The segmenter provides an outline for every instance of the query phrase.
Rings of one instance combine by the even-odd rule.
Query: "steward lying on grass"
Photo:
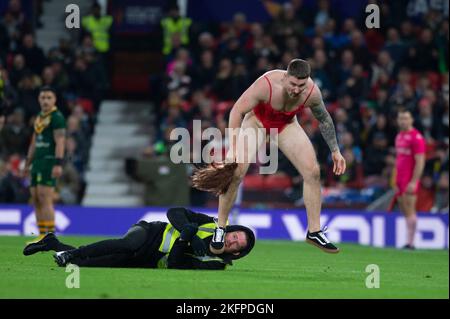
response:
[[[215,255],[208,250],[216,227],[214,218],[204,214],[193,212],[187,208],[170,208],[167,213],[169,223],[157,221],[151,222],[141,221],[131,227],[121,239],[108,239],[77,248],[60,242],[53,233],[49,233],[41,240],[25,248],[24,255],[31,255],[40,251],[55,251],[54,258],[58,266],[64,266],[70,263],[83,267],[119,267],[152,268],[197,269],[204,269],[223,270],[228,265],[232,265],[232,261],[243,257],[250,253],[255,243],[254,233],[248,227],[237,225],[231,225],[226,227],[225,252],[219,255]]]

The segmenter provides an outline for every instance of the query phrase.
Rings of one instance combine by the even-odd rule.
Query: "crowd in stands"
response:
[[[307,109],[298,119],[312,141],[321,164],[324,186],[358,190],[372,188],[384,191],[392,187],[395,164],[394,142],[396,133],[396,110],[401,106],[409,108],[415,116],[415,125],[425,137],[427,146],[426,156],[427,162],[419,196],[420,210],[433,211],[448,211],[448,127],[449,123],[448,46],[449,37],[448,17],[432,9],[420,19],[409,19],[405,6],[386,1],[371,1],[381,6],[382,29],[368,29],[364,24],[365,16],[343,19],[335,15],[329,0],[319,0],[316,7],[308,7],[301,1],[292,0],[281,6],[270,24],[248,23],[244,13],[236,13],[230,23],[198,23],[194,21],[190,24],[189,43],[184,45],[178,36],[172,36],[171,50],[165,55],[166,67],[154,95],[159,107],[159,133],[154,142],[161,149],[161,143],[170,144],[167,133],[174,127],[192,128],[192,119],[202,119],[204,128],[212,126],[223,128],[227,127],[229,111],[233,104],[252,82],[269,70],[286,68],[289,61],[294,58],[308,59],[312,67],[312,78],[321,90],[326,105],[334,121],[341,150],[347,162],[347,172],[341,176],[333,176],[329,151],[318,129],[318,124]],[[301,178],[281,153],[280,170],[291,176],[294,189],[301,185]],[[167,18],[180,19],[176,8],[172,10]]]
[[[0,118],[0,148],[0,203],[26,203],[29,199],[29,179],[23,175],[23,167],[33,131],[34,119],[40,111],[38,100],[39,87],[49,85],[57,91],[57,106],[66,118],[66,158],[62,176],[57,187],[57,201],[66,204],[80,203],[85,187],[84,176],[86,169],[96,112],[106,89],[107,81],[105,68],[93,44],[93,40],[89,32],[82,32],[79,43],[73,43],[65,39],[55,39],[55,46],[45,53],[35,41],[35,26],[30,25],[31,19],[25,17],[25,12],[21,7],[21,0],[10,0],[9,5],[4,12],[0,12],[0,85],[3,117]]]

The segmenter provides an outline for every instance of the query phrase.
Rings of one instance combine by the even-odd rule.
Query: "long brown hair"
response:
[[[198,167],[194,172],[192,179],[192,184],[194,188],[204,191],[210,192],[218,196],[222,194],[226,193],[234,177],[235,171],[238,165],[237,163],[213,163],[203,167]]]

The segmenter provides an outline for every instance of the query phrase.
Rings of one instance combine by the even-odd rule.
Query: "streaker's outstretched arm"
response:
[[[339,148],[336,136],[335,127],[332,119],[324,104],[321,94],[319,89],[315,89],[314,93],[311,97],[310,102],[308,103],[313,115],[319,122],[319,128],[323,137],[328,145],[330,150],[332,154],[332,159],[334,163],[333,171],[336,175],[340,175],[344,173],[346,168],[345,160],[341,154]]]

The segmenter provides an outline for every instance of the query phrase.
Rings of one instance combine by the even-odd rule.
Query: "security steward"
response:
[[[162,28],[163,34],[163,46],[162,51],[165,56],[169,55],[173,53],[174,46],[173,44],[174,38],[178,38],[181,45],[185,46],[189,46],[189,30],[192,23],[191,19],[187,17],[181,17],[180,12],[178,5],[170,5],[167,17],[163,18],[160,23]]]
[[[106,54],[110,48],[110,36],[109,31],[111,27],[113,22],[113,18],[108,15],[101,16],[101,7],[98,3],[94,3],[91,8],[91,14],[82,18],[82,25],[83,29],[92,35],[93,43],[94,46],[97,51],[102,54]]]
[[[48,234],[28,251],[24,251],[24,255],[30,255],[40,251],[55,251],[54,258],[58,266],[65,266],[70,263],[83,267],[115,267],[148,268],[199,269],[224,270],[227,266],[232,265],[232,261],[246,256],[253,249],[255,242],[254,232],[245,226],[235,225],[229,225],[226,230],[225,247],[224,253],[220,255],[214,255],[208,249],[216,226],[215,218],[180,207],[169,209],[167,213],[169,223],[157,221],[153,222],[141,221],[131,227],[123,238],[105,240],[77,248],[73,247],[69,250],[62,251],[58,248],[61,243],[53,233]]]

